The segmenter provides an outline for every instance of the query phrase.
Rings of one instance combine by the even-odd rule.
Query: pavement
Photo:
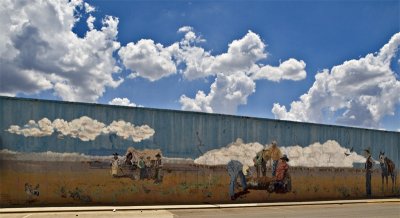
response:
[[[352,200],[344,201],[327,201],[305,202],[268,203],[240,204],[187,205],[170,205],[148,206],[120,206],[116,207],[112,206],[92,207],[51,207],[29,208],[0,208],[0,218],[24,218],[53,217],[57,216],[58,218],[69,217],[128,217],[132,218],[139,217],[175,218],[180,217],[196,218],[215,217],[229,218],[242,217],[250,218],[269,217],[382,217],[389,218],[393,217],[400,218],[400,199],[395,199]]]

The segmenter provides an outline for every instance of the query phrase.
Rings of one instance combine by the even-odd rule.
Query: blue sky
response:
[[[387,43],[398,47],[396,35],[400,30],[400,1],[229,1],[104,1],[86,1],[96,10],[87,10],[83,2],[76,7],[75,16],[80,16],[79,20],[73,21],[74,25],[70,30],[83,40],[92,29],[88,28],[87,19],[90,15],[95,18],[94,29],[100,31],[103,26],[102,19],[109,15],[118,18],[117,33],[113,41],[120,43],[120,47],[111,51],[107,59],[97,59],[92,61],[109,63],[112,58],[121,69],[119,73],[110,73],[113,79],[105,79],[104,85],[96,89],[105,89],[89,98],[72,97],[65,93],[56,85],[59,80],[48,77],[51,72],[43,73],[46,82],[40,83],[40,87],[29,90],[14,88],[10,91],[0,91],[9,95],[36,98],[95,102],[107,104],[116,98],[127,98],[129,102],[146,107],[190,110],[251,116],[376,128],[399,131],[400,127],[400,98],[397,93],[400,89],[399,51],[394,51],[394,57],[390,59],[390,68],[381,71],[369,66],[376,61],[359,61],[370,54],[378,56],[380,50]],[[186,62],[181,60],[184,64],[175,62],[176,72],[151,80],[143,73],[133,79],[128,77],[132,72],[139,71],[136,67],[138,63],[128,57],[124,60],[120,52],[129,43],[137,43],[144,38],[163,45],[161,51],[174,44],[178,45],[188,32],[195,32],[198,41],[190,43],[190,48],[202,48],[214,57],[228,52],[228,47],[235,39],[244,45],[247,35],[260,47],[266,57],[258,56],[250,64],[257,67],[270,66],[276,70],[282,62],[293,58],[297,77],[282,77],[278,80],[270,78],[268,69],[261,79],[255,79],[249,68],[239,70],[218,72],[212,69],[208,73],[193,79],[184,74]],[[348,84],[334,86],[345,91],[322,90],[314,91],[324,85],[313,86],[317,72],[325,79],[321,79],[320,84]],[[214,83],[216,87],[215,92],[223,91],[225,87],[234,87],[232,92],[213,96],[209,92]],[[349,84],[358,82],[357,78],[364,78],[364,72],[360,69],[372,69],[359,84],[354,86]],[[208,98],[204,102],[195,95],[201,90]],[[234,93],[239,93],[241,97],[236,101],[225,96]],[[290,103],[298,101],[301,105],[299,109],[293,109]],[[43,23],[31,21],[32,26],[37,25],[40,33]],[[68,77],[63,83],[68,85],[77,79]],[[310,92],[308,100],[299,100],[300,96]],[[190,31],[178,31],[183,26],[191,27]],[[227,80],[227,86],[221,86],[217,81]],[[385,88],[378,85],[386,82],[392,84]],[[233,108],[227,109],[215,102],[226,102],[222,105]],[[336,66],[343,74],[331,70]],[[174,61],[176,53],[170,52],[171,57]],[[241,61],[233,56],[232,63]],[[74,83],[72,90],[81,87]],[[350,60],[358,61],[353,63],[343,64]],[[345,75],[356,74],[355,79]],[[3,82],[9,77],[3,74]],[[92,47],[91,55],[97,53]],[[189,53],[180,53],[183,58]],[[382,70],[387,65],[378,65]],[[78,76],[81,80],[90,77]],[[123,82],[115,84],[122,77]],[[187,97],[186,101],[181,99],[183,95]],[[328,70],[326,74],[321,73],[324,69]],[[349,94],[346,90],[351,90],[353,94]],[[304,70],[306,75],[300,76]],[[44,42],[47,38],[42,36]],[[12,32],[8,36],[13,37]]]

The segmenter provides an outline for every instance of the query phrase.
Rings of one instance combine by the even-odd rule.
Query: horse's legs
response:
[[[395,176],[394,172],[391,173],[392,185],[392,192],[394,192],[394,188],[396,180],[395,182]]]
[[[386,191],[388,188],[388,179],[389,175],[387,175],[385,176],[386,180]]]

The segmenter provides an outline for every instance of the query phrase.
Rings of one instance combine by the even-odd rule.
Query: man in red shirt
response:
[[[286,163],[290,161],[289,160],[287,156],[288,155],[283,155],[280,159],[276,170],[275,183],[275,190],[279,190],[283,188],[284,188],[284,180],[287,175],[287,172],[289,168],[289,165]]]

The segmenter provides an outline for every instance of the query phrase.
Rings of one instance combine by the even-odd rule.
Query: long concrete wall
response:
[[[108,204],[142,203],[147,204],[188,202],[193,203],[230,201],[228,193],[230,179],[224,167],[230,159],[237,159],[245,165],[252,165],[252,160],[258,150],[268,146],[275,139],[281,151],[292,160],[288,162],[293,175],[298,175],[299,181],[313,175],[318,186],[312,193],[302,197],[296,194],[296,182],[293,181],[293,190],[281,195],[264,191],[254,191],[249,194],[235,196],[237,202],[321,199],[359,198],[364,196],[365,185],[355,185],[351,188],[345,186],[341,189],[329,179],[338,176],[335,170],[348,173],[344,181],[350,180],[355,183],[361,179],[365,180],[363,172],[357,171],[365,165],[364,150],[369,149],[374,160],[379,161],[379,151],[384,152],[386,157],[390,158],[397,168],[400,164],[399,154],[400,132],[395,132],[255,118],[168,110],[40,100],[0,97],[0,112],[1,186],[1,204],[5,206],[33,204],[31,205]],[[140,169],[136,169],[140,154],[143,149],[157,150],[162,156],[163,167],[158,176],[155,168],[149,167],[150,180],[142,179]],[[120,163],[117,174],[112,177],[109,164],[112,160],[112,153],[119,153],[120,162],[124,162],[124,156],[130,146],[136,149],[136,162],[129,166]],[[381,192],[374,192],[375,196],[398,195],[398,188],[382,190],[380,178],[380,167],[377,163],[374,168],[374,184]],[[55,190],[43,197],[32,194],[39,182],[44,182]],[[116,181],[121,182],[128,187],[133,185],[135,189],[122,191],[116,187]],[[59,173],[72,176],[63,182],[47,176],[55,176]],[[14,197],[6,191],[8,186],[22,191]],[[101,179],[98,185],[85,176],[95,172],[94,178]],[[91,194],[94,190],[88,186],[99,185],[98,194]],[[100,182],[103,177],[111,178],[109,185]],[[164,179],[154,185],[149,181],[157,180],[157,176]],[[132,198],[124,192],[134,192],[138,197]],[[317,179],[327,179],[319,182],[326,185],[325,192]],[[212,193],[223,186],[224,193]],[[176,177],[187,176],[184,180],[178,182]],[[302,186],[297,193],[308,192]],[[273,171],[272,164],[268,164],[267,171]],[[65,168],[59,162],[66,162],[69,167]],[[273,179],[272,172],[268,172],[268,179]],[[301,173],[307,168],[308,175]],[[171,196],[176,196],[173,201],[169,202]],[[43,193],[43,185],[38,188]],[[29,167],[33,171],[28,175]],[[101,197],[102,192],[108,197]],[[158,192],[157,197],[151,193]],[[156,161],[155,156],[150,159]]]

